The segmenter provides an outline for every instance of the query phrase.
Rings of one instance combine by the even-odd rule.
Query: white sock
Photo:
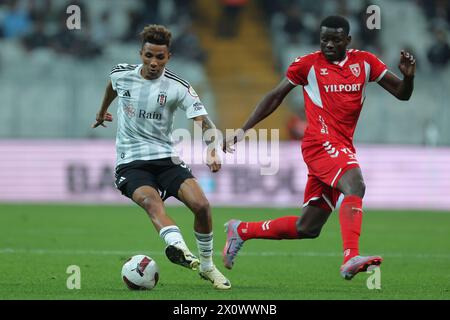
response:
[[[167,245],[175,245],[187,248],[187,247],[184,240],[180,230],[177,225],[170,225],[172,226],[167,226],[162,228],[159,233],[160,237],[165,241]]]
[[[212,269],[213,265],[213,259],[212,261],[213,251],[213,232],[206,234],[198,233],[194,231],[195,236],[199,253],[200,265],[200,269],[203,270],[208,270]]]

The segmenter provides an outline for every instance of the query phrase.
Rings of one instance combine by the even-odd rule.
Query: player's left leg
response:
[[[231,288],[231,283],[216,267],[213,262],[213,235],[211,209],[208,201],[203,191],[196,180],[193,178],[188,178],[182,183],[178,191],[178,199],[184,203],[194,214],[194,232],[199,252],[200,264],[200,276],[203,278],[212,282],[215,288],[220,289],[227,289]]]
[[[344,173],[338,181],[336,187],[345,195],[339,211],[339,216],[341,228],[341,233],[343,242],[344,258],[343,264],[341,267],[341,275],[348,280],[352,279],[358,272],[365,271],[372,266],[380,265],[383,259],[379,256],[368,256],[364,257],[359,255],[359,240],[361,231],[362,219],[363,215],[362,204],[365,191],[365,185],[360,167],[356,167],[351,169]]]

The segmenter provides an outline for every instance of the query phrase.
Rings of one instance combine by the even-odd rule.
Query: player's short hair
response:
[[[146,42],[158,45],[166,45],[170,49],[172,33],[164,26],[160,25],[152,24],[153,25],[148,25],[144,27],[143,31],[140,34],[142,41],[142,46],[144,46]]]
[[[350,28],[349,21],[345,18],[341,16],[329,16],[322,20],[322,21],[320,25],[320,28],[324,27],[333,28],[342,28],[347,36],[349,35]]]

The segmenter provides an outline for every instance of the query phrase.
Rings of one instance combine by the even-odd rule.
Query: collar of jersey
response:
[[[336,65],[342,68],[348,60],[348,49],[346,52],[345,58],[343,60],[339,61],[334,61],[332,62],[328,61],[323,53],[321,53],[323,60],[324,58],[326,62],[331,64]]]
[[[332,63],[341,67],[343,67],[348,60],[348,56],[346,52],[346,55],[344,59],[340,61],[333,61]]]

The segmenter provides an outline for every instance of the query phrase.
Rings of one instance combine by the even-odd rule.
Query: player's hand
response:
[[[207,152],[207,157],[206,162],[207,160],[207,166],[209,167],[210,171],[214,173],[219,171],[221,168],[221,160],[219,156],[216,148],[212,148],[214,149],[208,149]]]
[[[99,113],[96,114],[96,121],[92,126],[92,128],[95,128],[101,125],[103,127],[107,127],[104,123],[104,121],[111,122],[113,121],[113,118],[111,114],[107,112],[104,115]]]
[[[245,135],[243,130],[242,129],[238,129],[231,135],[224,138],[222,145],[222,149],[224,153],[229,152],[229,153],[233,153],[235,150],[232,146],[239,142],[243,140],[244,136]]]
[[[405,77],[413,77],[415,74],[416,65],[416,61],[413,55],[410,53],[406,51],[402,50],[400,54],[400,61],[399,66],[398,66],[400,70]]]

